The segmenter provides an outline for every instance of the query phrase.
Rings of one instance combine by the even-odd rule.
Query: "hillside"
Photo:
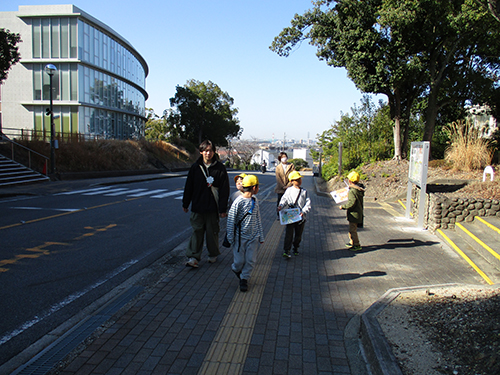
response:
[[[401,161],[389,160],[364,165],[361,169],[363,177],[362,183],[366,186],[365,198],[376,200],[386,200],[401,196],[405,196],[407,190],[409,162],[405,160]],[[452,181],[459,180],[468,182],[467,185],[458,190],[446,193],[447,195],[490,199],[500,200],[500,177],[498,173],[498,167],[494,168],[496,169],[494,182],[490,182],[490,175],[487,176],[487,182],[482,182],[483,174],[482,170],[466,172],[440,166],[436,163],[430,162],[428,173],[428,184],[437,183],[443,184],[444,181]],[[345,187],[344,181],[334,178],[323,185],[323,190],[330,192]]]
[[[60,173],[81,172],[122,171],[183,168],[192,164],[191,156],[187,151],[169,143],[161,141],[154,142],[130,140],[96,140],[98,141],[75,142],[61,142],[59,148],[55,152],[56,171]],[[37,141],[17,141],[25,146],[43,155],[50,156],[50,147],[47,142]],[[15,161],[28,165],[28,155],[19,148],[16,149]],[[33,168],[41,172],[43,168],[43,159],[34,157],[32,161]],[[2,153],[10,158],[10,146],[3,146]]]

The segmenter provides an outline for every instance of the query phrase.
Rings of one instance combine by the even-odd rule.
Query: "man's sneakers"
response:
[[[248,283],[246,279],[241,279],[240,282],[240,290],[241,292],[245,292],[248,291]]]
[[[287,259],[291,258],[291,256],[289,252],[284,252],[283,255],[284,258]]]
[[[198,260],[194,258],[188,258],[188,260],[186,264],[186,266],[188,266],[194,268],[198,268]]]
[[[213,256],[215,257],[209,257],[208,260],[209,263],[215,263],[217,260],[217,256]]]
[[[362,247],[359,245],[354,246],[354,245],[350,243],[347,243],[345,244],[348,249],[352,251],[358,251],[362,250]]]

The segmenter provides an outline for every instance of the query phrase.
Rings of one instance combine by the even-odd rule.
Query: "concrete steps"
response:
[[[489,217],[475,217],[472,222],[466,222],[456,223],[456,229],[437,230],[436,234],[475,269],[490,284],[500,283],[500,217],[494,216]]]
[[[49,178],[10,159],[9,159],[2,155],[0,155],[0,187],[8,186],[25,184],[29,183],[42,182],[49,181]]]

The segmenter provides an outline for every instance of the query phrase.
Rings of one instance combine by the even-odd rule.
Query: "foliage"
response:
[[[298,158],[294,159],[290,159],[288,162],[294,165],[295,169],[298,171],[299,171],[303,168],[307,168],[309,167],[308,163],[304,159]]]
[[[342,170],[348,170],[357,166],[362,163],[371,161],[384,160],[391,157],[393,150],[393,146],[390,140],[390,136],[392,124],[389,114],[389,109],[386,104],[380,103],[376,106],[371,100],[369,96],[365,95],[362,99],[359,107],[355,105],[351,108],[352,114],[341,114],[340,120],[334,122],[330,129],[323,132],[318,138],[318,143],[322,147],[325,164],[322,168],[322,173],[333,176],[337,174],[338,170],[338,155],[339,143],[342,143]]]
[[[391,116],[394,121],[394,156],[398,158],[398,148],[403,136],[403,151],[409,138],[409,121],[413,107],[418,99],[425,119],[422,139],[431,141],[440,115],[448,107],[462,108],[467,104],[489,104],[494,113],[499,113],[500,99],[499,71],[500,67],[500,29],[493,16],[473,0],[336,0],[319,0],[314,2],[314,8],[301,15],[295,15],[290,27],[284,29],[271,45],[272,50],[283,56],[288,56],[292,49],[306,39],[317,48],[317,56],[332,66],[346,68],[349,77],[361,91],[387,95]]]
[[[239,125],[239,121],[237,117],[238,110],[233,108],[234,100],[227,92],[223,92],[217,85],[210,81],[206,83],[194,80],[189,80],[185,86],[177,86],[175,96],[170,99],[170,105],[173,109],[164,111],[164,117],[167,127],[167,139],[180,138],[186,139],[195,144],[199,144],[205,139],[209,139],[217,146],[227,146],[228,143],[227,138],[239,137],[242,130]]]
[[[20,60],[20,56],[17,44],[21,41],[20,34],[10,33],[10,31],[0,27],[0,84],[7,78],[8,72],[12,66],[16,64]]]
[[[445,160],[453,164],[456,169],[461,170],[469,171],[483,168],[491,163],[493,154],[489,146],[488,140],[483,137],[482,131],[469,120],[458,120],[448,125],[445,129],[450,139],[450,146],[446,149],[445,156]]]
[[[168,128],[166,122],[164,118],[159,118],[159,116],[154,113],[153,109],[147,108],[146,111],[146,116],[147,120],[145,124],[145,138],[148,140],[167,140]]]

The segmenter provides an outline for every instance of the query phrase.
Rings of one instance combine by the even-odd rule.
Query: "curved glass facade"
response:
[[[33,82],[33,101],[48,101],[50,96],[50,78],[44,70],[45,64],[50,63],[57,67],[57,72],[52,76],[54,108],[56,132],[83,134],[88,137],[125,139],[130,138],[139,138],[144,136],[145,111],[145,102],[147,95],[145,90],[146,64],[137,54],[115,35],[95,26],[83,18],[66,17],[31,17],[32,39],[32,52],[33,60],[41,59],[41,63],[31,63]],[[35,131],[48,131],[50,127],[49,117],[44,116],[46,105],[34,106]]]

